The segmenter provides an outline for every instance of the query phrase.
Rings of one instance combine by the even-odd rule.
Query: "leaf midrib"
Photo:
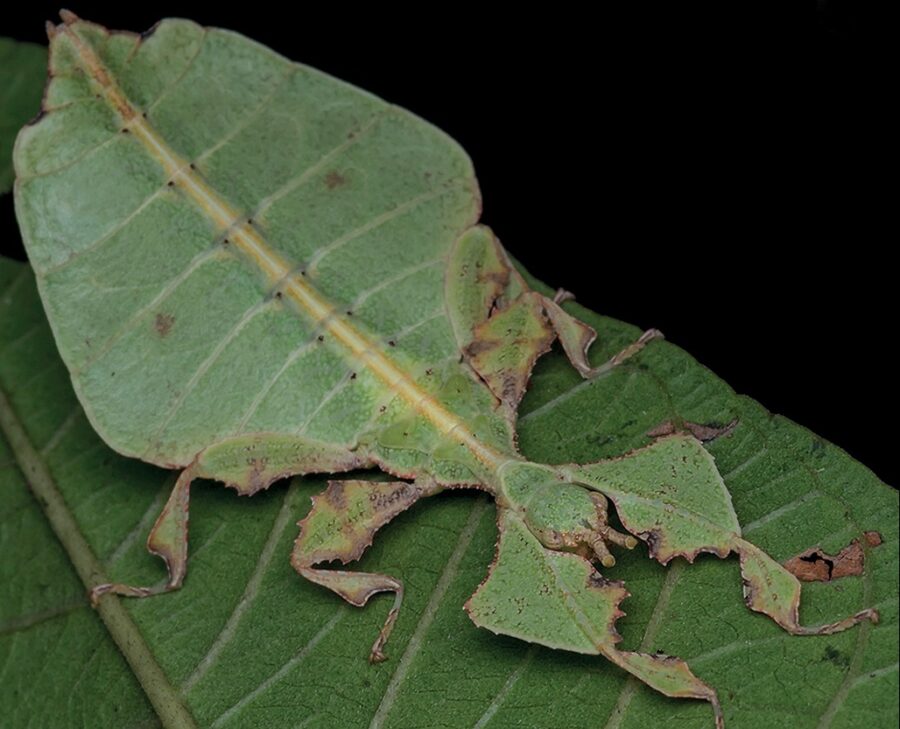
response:
[[[17,464],[50,525],[66,552],[86,590],[109,581],[57,486],[46,464],[31,442],[21,421],[3,389],[0,387],[0,430],[9,442]],[[97,611],[111,637],[122,653],[166,729],[196,729],[196,725],[188,708],[170,682],[135,624],[117,596],[109,594],[98,604]]]

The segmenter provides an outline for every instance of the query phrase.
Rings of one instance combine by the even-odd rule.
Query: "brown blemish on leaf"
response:
[[[175,317],[171,314],[157,313],[154,323],[154,328],[161,337],[165,337],[170,333],[175,321]]]
[[[813,581],[826,582],[843,577],[862,574],[864,569],[865,555],[863,547],[858,539],[854,539],[849,545],[844,548],[836,555],[830,555],[824,552],[819,548],[812,548],[788,560],[784,564],[785,568],[800,580],[809,582]],[[881,544],[881,535],[877,532],[866,532],[864,537],[868,546],[875,547]]]
[[[847,656],[830,645],[826,647],[823,657],[823,660],[830,662],[842,669],[846,670],[849,666],[850,660]]]
[[[346,178],[336,171],[331,171],[325,176],[324,181],[326,186],[329,190],[333,190],[345,184],[346,182]]]
[[[681,432],[688,432],[701,442],[706,443],[723,436],[730,434],[738,424],[738,419],[736,418],[722,427],[713,423],[703,424],[686,421],[678,423],[672,420],[665,421],[645,433],[649,437],[654,438],[666,436]]]
[[[879,532],[875,531],[867,531],[863,533],[867,543],[871,547],[875,547],[880,546],[883,542],[882,536]]]
[[[826,582],[830,580],[833,563],[830,559],[826,559],[822,553],[815,550],[811,551],[790,559],[785,564],[786,569],[802,581],[815,581]]]

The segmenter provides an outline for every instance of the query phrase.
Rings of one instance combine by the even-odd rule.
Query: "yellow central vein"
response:
[[[482,463],[495,468],[509,459],[509,454],[500,453],[479,441],[460,418],[450,412],[426,392],[374,342],[370,340],[339,314],[337,308],[306,281],[298,277],[286,260],[266,242],[249,220],[228,204],[197,172],[189,162],[180,157],[138,111],[115,83],[92,48],[67,24],[62,30],[71,41],[86,72],[100,87],[103,95],[124,121],[124,125],[159,163],[174,184],[179,186],[197,205],[238,250],[263,273],[272,285],[281,284],[283,297],[287,298],[317,326],[331,335],[346,348],[355,360],[363,362],[390,390],[395,392],[432,423],[442,433],[464,444]]]

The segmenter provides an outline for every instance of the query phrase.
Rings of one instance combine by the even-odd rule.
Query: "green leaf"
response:
[[[14,177],[12,162],[13,144],[20,127],[38,114],[46,72],[47,53],[45,48],[31,43],[21,42],[0,36],[0,194],[7,192],[11,189]]]
[[[795,634],[834,633],[875,615],[872,582],[834,594],[798,619],[800,583],[747,538],[749,531],[807,511],[828,488],[820,486],[745,523],[722,459],[755,416],[749,405],[704,415],[699,427],[678,397],[679,376],[665,373],[680,353],[656,341],[658,332],[616,337],[614,323],[602,321],[599,352],[591,318],[521,276],[491,232],[475,224],[480,204],[470,161],[454,142],[416,117],[311,69],[293,64],[236,34],[203,29],[187,21],[165,21],[147,36],[110,32],[63,12],[64,25],[51,30],[51,75],[41,120],[23,130],[16,148],[17,213],[52,332],[88,421],[105,442],[123,454],[182,473],[146,494],[129,524],[117,525],[116,496],[92,485],[79,500],[66,492],[71,463],[50,463],[78,422],[79,410],[41,444],[28,433],[30,410],[11,401],[2,406],[3,426],[14,457],[159,719],[166,726],[274,723],[269,707],[285,708],[282,680],[302,665],[309,693],[290,688],[291,722],[346,724],[348,702],[357,701],[359,723],[407,725],[428,713],[430,683],[411,689],[456,586],[484,572],[466,562],[484,534],[487,505],[443,498],[429,511],[413,503],[448,488],[477,487],[496,497],[501,536],[492,571],[467,606],[475,623],[543,645],[596,653],[668,696],[704,698],[720,713],[713,680],[660,653],[668,606],[682,568],[671,568],[638,646],[619,642],[615,624],[626,589],[608,574],[643,583],[639,563],[616,563],[609,546],[633,548],[643,538],[656,559],[740,552],[747,604]],[[289,563],[303,576],[360,607],[380,592],[395,593],[391,610],[349,614],[306,583],[301,591],[269,576],[293,518],[305,514]],[[303,483],[295,480],[280,503],[258,494],[284,476],[375,467],[399,480],[375,484],[358,477],[334,482],[304,510]],[[526,668],[499,684],[489,665],[478,682],[490,688],[482,714],[446,713],[476,726],[503,719]],[[527,400],[520,404],[534,364],[558,336],[586,386],[540,384],[553,365],[540,364]],[[338,657],[368,629],[371,662],[385,661],[384,644],[396,623],[393,669],[346,668]],[[208,513],[217,530],[203,534],[204,477],[256,496],[253,507],[217,499]],[[653,712],[627,713],[642,694],[629,682],[604,705],[611,727]],[[676,434],[622,457],[665,426],[710,434],[726,422],[739,424],[707,450],[691,436]],[[116,595],[143,597],[180,588],[188,567],[188,511],[193,481],[191,591],[125,606]],[[148,549],[166,561],[170,578],[159,582],[132,553],[138,536],[149,530]],[[387,538],[362,557],[378,529],[396,516],[406,541],[396,554]],[[851,534],[869,565],[888,549],[860,546],[874,524],[857,522]],[[712,613],[694,627],[682,656],[717,632]],[[844,678],[821,715],[827,725],[854,688]],[[714,673],[726,715],[740,716],[738,694]],[[637,377],[658,384],[618,409]],[[262,646],[268,672],[248,678],[251,654]],[[224,551],[230,560],[210,578],[201,567]],[[361,558],[359,569],[325,569],[320,563]],[[607,496],[616,507],[628,536],[610,526]],[[849,632],[863,648],[875,629],[868,623]],[[471,677],[476,653],[465,649],[467,660],[450,673]],[[300,643],[261,627],[293,625]],[[611,440],[579,442],[599,425]],[[541,439],[529,447],[529,417],[539,424]]]
[[[489,503],[459,492],[430,499],[397,518],[377,539],[361,563],[366,569],[389,570],[406,580],[406,602],[392,639],[392,660],[372,667],[364,658],[390,604],[382,598],[361,611],[297,576],[288,563],[295,521],[305,515],[324,481],[305,477],[245,500],[211,482],[194,490],[190,574],[183,590],[162,598],[124,602],[125,611],[199,726],[371,726],[399,727],[548,726],[564,715],[571,726],[711,726],[709,711],[703,704],[664,699],[600,658],[552,650],[485,633],[471,624],[461,607],[484,577],[496,535]],[[834,446],[735,393],[676,347],[665,342],[603,380],[581,381],[558,353],[541,360],[520,411],[521,447],[530,458],[554,462],[598,460],[647,444],[646,429],[672,416],[717,423],[740,418],[733,434],[710,443],[747,536],[782,560],[817,544],[832,553],[866,529],[880,530],[885,543],[867,551],[864,575],[804,585],[803,618],[810,623],[836,620],[864,606],[877,606],[882,621],[833,636],[793,637],[741,605],[737,562],[701,555],[690,568],[677,558],[667,569],[637,551],[621,554],[611,576],[626,578],[633,594],[622,605],[628,616],[618,621],[624,649],[661,650],[687,660],[696,674],[719,689],[728,727],[890,727],[897,723],[897,494]],[[26,485],[21,457],[4,442],[2,548],[5,553],[0,646],[5,671],[0,697],[8,726],[38,725],[115,727],[156,726],[155,716],[133,673],[84,597],[84,590]],[[32,278],[25,266],[5,261],[0,268],[0,386],[11,403],[7,411],[23,429],[93,551],[111,577],[155,582],[163,575],[141,544],[173,481],[169,473],[114,454],[94,434],[78,405],[44,319]],[[635,328],[579,310],[605,343],[599,361],[632,339]]]

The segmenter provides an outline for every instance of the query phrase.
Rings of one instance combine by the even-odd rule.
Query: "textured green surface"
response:
[[[473,227],[480,205],[470,161],[453,141],[415,116],[229,32],[205,30],[187,21],[165,21],[147,36],[113,34],[64,12],[63,25],[51,30],[51,76],[41,119],[21,132],[16,146],[17,214],[57,344],[91,425],[117,451],[166,467],[186,467],[151,547],[167,558],[175,587],[185,567],[188,483],[200,474],[252,494],[286,473],[337,472],[369,465],[418,484],[367,488],[368,480],[331,488],[314,503],[291,558],[298,571],[361,605],[372,592],[401,589],[391,577],[312,570],[322,558],[356,559],[375,530],[421,494],[474,484],[498,496],[502,537],[494,570],[468,606],[476,624],[546,645],[602,654],[662,692],[713,699],[712,691],[692,676],[684,663],[655,655],[668,621],[654,609],[640,644],[616,647],[613,625],[625,590],[611,578],[626,577],[635,592],[643,588],[640,571],[616,571],[604,541],[632,545],[634,540],[607,531],[605,499],[575,482],[604,493],[618,505],[624,526],[649,543],[656,558],[739,549],[753,605],[795,632],[799,583],[760,551],[740,541],[729,495],[711,457],[694,438],[676,435],[622,461],[583,467],[538,465],[598,459],[556,429],[597,424],[611,437],[635,436],[670,418],[725,423],[722,412],[697,417],[674,404],[678,384],[657,374],[665,392],[643,393],[620,415],[616,398],[628,397],[633,375],[672,350],[657,342],[624,367],[594,369],[583,353],[594,332],[552,304],[509,267],[506,255],[486,229]],[[345,652],[354,639],[327,619],[292,659],[283,653],[289,642],[257,634],[249,638],[271,648],[266,661],[286,666],[212,716],[205,695],[240,683],[224,672],[254,607],[268,599],[267,572],[302,500],[294,483],[266,535],[248,532],[229,546],[193,527],[190,577],[205,551],[231,553],[223,584],[208,578],[201,600],[215,595],[216,605],[184,606],[193,633],[205,636],[194,646],[176,621],[185,593],[126,608],[114,596],[102,600],[99,613],[166,727],[190,727],[186,706],[202,725],[252,724],[256,711],[284,702],[267,694],[284,675],[328,643],[327,662],[335,662],[334,637]],[[399,624],[395,671],[368,669],[371,724],[409,724],[402,707],[417,664],[468,556],[461,545],[476,547],[488,506],[466,513],[454,499],[432,508],[451,508],[435,525],[461,534],[459,543],[429,534],[427,518],[404,560],[378,568],[405,579],[410,593]],[[53,469],[41,460],[64,441],[34,441],[13,398],[0,412],[9,442],[86,586],[114,579],[145,581],[137,561],[127,576],[93,544],[106,569],[97,563],[78,531],[93,539]],[[528,463],[516,452],[512,437],[518,405],[533,363],[556,336],[591,386],[522,411],[539,422],[550,414]],[[805,623],[828,623],[880,603],[865,579],[861,593],[850,586],[805,609]],[[648,712],[626,713],[641,695],[632,678],[607,710],[613,727]],[[475,724],[498,721],[525,668],[502,685]],[[818,500],[818,491],[750,521],[748,532],[772,524]],[[113,558],[145,532],[164,497],[158,492]],[[741,703],[718,673],[710,674],[729,715],[740,715]],[[829,724],[853,687],[844,682],[821,716]],[[667,575],[659,604],[669,605],[682,566]],[[617,455],[639,443],[609,440],[592,444]],[[314,675],[348,680],[353,673],[307,665]],[[261,558],[242,583],[239,554]],[[582,401],[597,392],[616,395],[596,409]],[[417,567],[432,575],[431,591],[415,586]],[[252,516],[231,517],[215,508],[223,530]],[[868,624],[851,632],[864,648],[874,628]],[[303,702],[331,700],[322,683]],[[402,623],[408,612],[422,617],[412,634]],[[329,722],[298,707],[301,723]],[[693,632],[693,643],[716,632],[704,625]],[[334,527],[344,524],[350,542],[335,541]],[[86,503],[110,506],[96,488]],[[605,566],[602,578],[584,557],[594,556]],[[310,625],[316,601],[295,625]],[[147,594],[147,588],[117,587],[124,594]]]
[[[248,500],[209,482],[194,489],[190,575],[183,591],[164,597],[124,604],[201,726],[337,727],[404,727],[527,727],[557,725],[562,716],[571,727],[710,726],[709,709],[700,702],[665,700],[598,657],[554,651],[477,630],[460,608],[486,574],[496,536],[491,504],[467,492],[431,498],[398,518],[363,559],[364,568],[387,570],[407,580],[407,601],[392,640],[392,660],[373,668],[364,658],[391,602],[387,597],[360,611],[297,576],[287,561],[297,521],[325,482],[309,478],[281,484]],[[833,636],[794,638],[741,604],[737,562],[702,555],[690,568],[677,559],[665,569],[639,550],[621,555],[611,577],[625,577],[631,592],[618,625],[626,648],[664,651],[687,659],[697,674],[720,689],[728,727],[893,727],[897,724],[898,577],[897,494],[837,448],[738,395],[675,346],[663,342],[603,380],[584,382],[558,354],[542,359],[520,412],[521,447],[529,458],[554,462],[595,460],[646,444],[645,430],[674,415],[708,423],[740,418],[734,434],[710,443],[747,535],[780,560],[817,543],[832,552],[866,529],[880,529],[886,543],[868,553],[865,574],[826,584],[804,584],[803,618],[808,622],[832,621],[864,606],[878,606],[883,621]],[[4,449],[2,530],[3,570],[0,704],[6,726],[131,727],[158,725],[138,686],[95,615],[8,451]],[[143,549],[144,536],[173,482],[170,473],[115,455],[95,436],[75,400],[42,313],[31,275],[22,264],[0,264],[0,385],[54,477],[93,549],[115,578],[159,581],[163,570]],[[574,308],[601,333],[597,363],[633,339],[635,328]]]
[[[228,240],[229,234],[180,185],[166,186],[168,174],[134,133],[120,134],[122,123],[82,68],[73,43],[61,34],[55,40],[46,118],[23,131],[17,143],[17,214],[59,346],[96,429],[116,450],[161,464],[187,465],[202,448],[230,435],[272,431],[348,443],[408,415],[409,408],[360,363],[348,362],[328,331],[273,293],[279,284],[262,276]],[[392,341],[392,354],[424,389],[463,371],[441,300],[444,257],[457,235],[476,220],[479,201],[470,160],[454,142],[413,115],[310,68],[295,64],[237,34],[207,29],[186,21],[166,21],[138,47],[136,35],[105,35],[94,26],[75,25],[171,150],[190,162],[207,183],[261,234],[293,271],[299,271],[380,347]],[[490,395],[470,387],[459,406],[490,413]]]
[[[34,44],[16,41],[10,38],[0,37],[0,194],[10,190],[14,179],[12,160],[13,143],[20,127],[38,114],[46,74],[47,54],[46,49]]]

